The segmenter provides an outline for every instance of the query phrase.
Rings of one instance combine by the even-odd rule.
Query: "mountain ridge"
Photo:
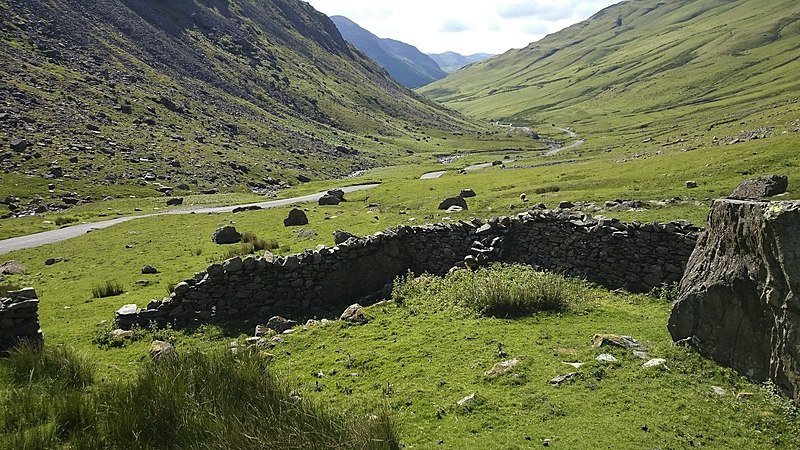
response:
[[[587,20],[550,35],[525,47],[473,65],[418,91],[459,111],[483,118],[538,122],[584,123],[599,127],[602,121],[627,126],[630,122],[647,123],[654,120],[692,122],[699,108],[714,112],[703,122],[708,126],[754,101],[769,103],[789,99],[800,94],[800,84],[796,75],[800,56],[800,4],[786,0],[765,4],[752,0],[725,2],[713,0],[682,0],[671,2],[643,0],[624,2],[605,8]]]
[[[448,51],[450,52],[428,54],[439,66],[443,70],[449,74],[454,72],[470,64],[488,59],[496,55],[485,53],[477,53],[469,55],[463,55],[456,52]]]
[[[404,86],[411,88],[416,88],[445,77],[447,75],[433,59],[419,51],[416,47],[398,40],[386,38],[380,38],[348,18],[343,16],[331,16],[331,20],[335,23],[344,38],[374,61],[386,69],[390,76]]]
[[[5,194],[59,196],[75,193],[97,197],[111,193],[149,196],[156,184],[188,186],[192,191],[256,189],[264,193],[308,179],[340,178],[354,171],[385,164],[406,154],[405,148],[382,145],[383,137],[411,136],[410,129],[420,126],[455,130],[476,125],[395,83],[385,71],[348,45],[332,22],[305,2],[294,0],[245,1],[185,0],[164,3],[153,0],[99,0],[90,6],[81,1],[0,0],[0,55],[5,63],[0,70],[0,91],[5,101],[0,103],[0,169],[6,174],[0,186]]]

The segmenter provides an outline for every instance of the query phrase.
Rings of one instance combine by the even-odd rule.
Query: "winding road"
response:
[[[105,228],[131,220],[162,215],[213,213],[221,213],[232,212],[235,208],[258,207],[266,209],[290,205],[295,203],[314,202],[327,193],[327,191],[312,194],[284,199],[255,203],[214,207],[194,207],[177,209],[134,216],[123,217],[97,222],[79,224],[59,229],[47,231],[29,235],[0,240],[0,255],[14,251],[63,241],[86,233],[92,230]],[[373,188],[379,184],[365,184],[340,188],[346,193],[350,193]]]
[[[585,143],[586,139],[580,139],[567,146],[563,147],[554,148],[546,152],[541,156],[545,157],[551,157],[556,155],[561,151],[579,147]],[[436,171],[423,174],[420,178],[422,180],[433,179],[437,179],[447,173],[447,171]],[[483,163],[469,166],[463,169],[466,171],[472,171],[484,169],[493,166],[493,163]],[[572,139],[578,138],[578,134],[568,128],[554,127],[557,129],[567,134]],[[527,133],[532,133],[532,130],[528,127],[515,127],[510,124],[506,125],[495,123],[496,126],[511,128],[517,128],[522,130]],[[504,163],[509,163],[514,162],[514,160],[505,160]]]

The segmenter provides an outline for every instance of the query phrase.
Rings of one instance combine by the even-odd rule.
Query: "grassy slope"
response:
[[[722,1],[712,0],[683,0],[667,2],[640,0],[625,2],[605,9],[588,20],[551,35],[523,49],[510,51],[496,58],[477,64],[421,89],[422,93],[468,114],[487,118],[573,124],[591,135],[643,124],[664,122],[683,129],[708,128],[733,115],[783,102],[796,97],[800,91],[797,74],[800,51],[800,5],[790,0],[765,3],[757,0]]]
[[[0,153],[7,153],[10,140],[24,136],[33,146],[26,156],[12,152],[0,158],[0,165],[9,174],[0,181],[0,195],[22,196],[24,202],[39,194],[47,201],[73,191],[99,199],[105,196],[153,195],[155,184],[141,182],[148,172],[157,176],[156,182],[172,186],[186,182],[195,192],[208,187],[231,191],[248,191],[247,183],[264,183],[265,176],[296,185],[295,175],[303,174],[317,180],[344,176],[356,169],[384,165],[406,154],[403,139],[412,141],[421,136],[420,127],[455,129],[476,126],[457,115],[421,98],[396,84],[376,65],[348,47],[328,18],[299,1],[235,2],[222,9],[187,0],[177,3],[104,1],[90,9],[80,2],[24,2],[0,1],[0,57],[5,62],[0,69],[1,112],[9,114],[0,121]],[[64,169],[65,177],[55,181],[56,191],[49,193],[43,176],[54,162]],[[160,102],[163,95],[187,111],[172,111]],[[130,115],[118,110],[123,103],[132,105]],[[142,124],[141,118],[153,118],[155,125]],[[87,130],[87,125],[99,126],[99,131]],[[402,141],[395,145],[386,142],[389,138]]]

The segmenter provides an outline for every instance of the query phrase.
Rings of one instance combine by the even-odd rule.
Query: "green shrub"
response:
[[[94,298],[104,298],[119,295],[125,292],[120,282],[114,281],[106,281],[103,285],[92,287],[92,294]]]
[[[0,285],[0,298],[5,297],[9,291],[13,291],[21,289],[21,287],[13,284],[8,283],[10,284],[4,284]]]
[[[61,226],[66,225],[72,223],[78,222],[79,218],[64,216],[60,216],[56,218],[54,222],[57,226]]]

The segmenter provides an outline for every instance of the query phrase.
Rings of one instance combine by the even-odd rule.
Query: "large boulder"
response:
[[[288,217],[284,220],[284,224],[286,227],[295,226],[307,225],[309,222],[307,217],[305,213],[299,209],[295,208],[290,211]]]
[[[457,206],[462,208],[463,210],[467,210],[468,208],[466,200],[460,196],[447,198],[440,203],[438,207],[439,210],[447,210],[453,206]]]
[[[212,240],[214,243],[222,245],[227,244],[232,244],[237,243],[241,241],[242,236],[234,227],[230,226],[226,226],[216,230],[212,235]]]
[[[786,192],[788,185],[788,177],[780,175],[768,175],[752,180],[747,180],[741,183],[733,192],[729,197],[735,199],[759,199],[774,196]]]
[[[26,266],[14,260],[10,260],[0,264],[0,275],[8,274],[9,275],[26,274],[27,270]]]
[[[329,194],[325,194],[318,200],[318,204],[321,206],[335,206],[340,204],[342,200],[338,197]]]
[[[736,370],[756,382],[772,380],[782,393],[800,403],[800,232],[800,202],[765,202],[722,199],[713,204],[707,229],[699,238],[680,284],[678,298],[673,306],[668,327],[673,339],[693,346],[702,354]]]

